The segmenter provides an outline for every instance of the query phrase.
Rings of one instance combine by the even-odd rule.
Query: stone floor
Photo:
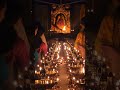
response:
[[[64,61],[62,62],[64,63],[60,64],[59,71],[60,75],[59,78],[60,80],[58,84],[61,88],[59,89],[62,90],[67,90],[68,82],[67,77],[66,66],[64,62]],[[63,45],[62,45],[60,53],[60,57],[63,57],[63,60],[65,60],[66,56],[66,54],[64,50],[63,49]],[[62,41],[61,43],[63,43]]]
[[[60,75],[59,78],[60,80],[58,84],[60,86],[60,90],[67,90],[68,82],[67,77],[66,68],[65,64],[61,64],[60,67],[60,72],[59,70]]]

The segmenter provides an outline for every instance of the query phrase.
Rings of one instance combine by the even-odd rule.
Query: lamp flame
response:
[[[66,30],[66,26],[64,26],[63,29],[64,32]]]

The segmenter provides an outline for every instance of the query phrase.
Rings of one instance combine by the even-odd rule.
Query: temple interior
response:
[[[0,90],[120,90],[120,0],[1,0],[0,3],[0,60]]]

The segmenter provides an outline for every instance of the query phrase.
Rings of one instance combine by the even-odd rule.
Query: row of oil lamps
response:
[[[64,49],[66,52],[66,61],[64,61],[63,60],[60,55],[61,46],[62,46],[57,40],[55,44],[54,42],[52,45],[53,46],[49,48],[49,52],[43,57],[38,60],[38,62],[35,67],[35,72],[36,76],[41,77],[41,78],[36,79],[35,82],[36,85],[48,85],[56,83],[56,85],[59,81],[59,77],[58,79],[59,73],[59,64],[63,63],[64,62],[66,63],[66,65],[68,73],[68,79],[69,83],[75,87],[76,87],[82,84],[83,86],[85,83],[85,78],[84,80],[85,70],[85,60],[81,57],[80,53],[81,52],[77,50],[72,46],[67,43],[63,43]],[[68,88],[68,90],[75,90],[77,89],[72,89]],[[53,88],[55,89],[54,86]],[[73,88],[72,86],[71,88]],[[79,90],[78,88],[77,90]]]
[[[50,46],[49,51],[44,57],[40,58],[39,59],[35,67],[35,75],[39,78],[36,78],[35,83],[35,85],[47,85],[45,86],[49,85],[56,84],[59,82],[59,77],[58,79],[59,74],[59,70],[58,72],[59,66],[59,62],[58,62],[60,50],[61,46],[60,43],[56,42],[54,43],[53,43],[51,47]]]
[[[80,85],[84,85],[85,83],[85,77],[84,79],[85,73],[85,60],[81,57],[80,52],[81,51],[76,50],[73,46],[67,43],[62,44],[64,45],[64,50],[66,51],[67,61],[66,59],[66,64],[68,76],[69,85],[68,86],[68,90],[84,90],[82,89],[81,89]]]

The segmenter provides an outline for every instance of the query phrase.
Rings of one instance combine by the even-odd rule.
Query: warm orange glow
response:
[[[81,74],[85,74],[85,68],[83,67],[81,67],[80,72]]]
[[[57,33],[70,33],[71,32],[70,29],[70,10],[67,6],[68,10],[65,10],[67,9],[63,6],[65,5],[60,5],[57,7],[56,5],[56,9],[53,5],[54,10],[51,11],[51,30],[55,31]]]
[[[85,72],[85,68],[83,66],[82,71],[83,75]]]
[[[63,31],[66,31],[66,26],[64,26],[63,29]]]

